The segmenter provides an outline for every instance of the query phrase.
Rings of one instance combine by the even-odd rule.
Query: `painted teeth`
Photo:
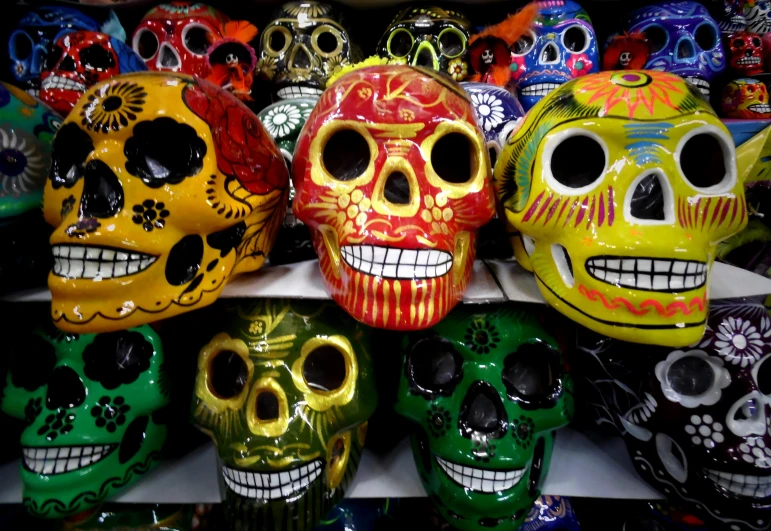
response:
[[[297,492],[303,490],[319,477],[323,469],[321,460],[316,460],[307,465],[294,469],[270,473],[260,473],[223,467],[222,471],[223,477],[229,489],[243,497],[266,500],[287,498]]]
[[[436,278],[446,275],[452,267],[453,256],[450,252],[435,250],[414,250],[364,245],[359,246],[344,246],[341,250],[344,261],[353,269],[366,274],[385,278],[400,279],[419,279]]]
[[[43,447],[23,447],[23,465],[28,471],[43,475],[54,475],[77,470],[106,458],[118,445],[104,445],[102,446]]]
[[[737,64],[744,65],[756,65],[761,63],[761,58],[757,57],[745,57],[737,61]]]
[[[531,85],[521,88],[521,95],[526,96],[545,96],[560,86],[559,84],[553,83],[539,83]]]
[[[696,289],[701,287],[706,283],[707,271],[707,264],[702,262],[648,258],[630,258],[606,256],[588,259],[586,263],[586,269],[592,277],[615,286],[644,290],[664,292],[673,292]]]
[[[738,495],[756,498],[766,498],[771,496],[771,475],[765,476],[755,476],[740,474],[736,474],[714,470],[705,469],[708,478],[720,486],[733,493]]]
[[[771,113],[771,105],[765,104],[753,104],[748,107],[749,109],[750,110],[756,113],[766,114],[767,113]]]
[[[472,491],[487,493],[501,492],[513,488],[522,478],[527,469],[505,470],[494,470],[473,468],[464,466],[436,457],[436,460],[445,473],[456,483]]]
[[[84,84],[64,77],[52,75],[41,81],[41,85],[43,90],[55,89],[70,90],[82,92],[86,92],[86,87]]]
[[[287,99],[305,97],[311,96],[312,97],[319,97],[323,91],[317,88],[300,86],[291,86],[282,88],[277,91],[277,95],[279,99]]]
[[[706,97],[709,97],[711,89],[710,85],[707,81],[697,77],[686,77],[686,80],[697,87],[702,94]]]
[[[99,280],[123,277],[137,273],[146,269],[156,261],[157,257],[141,253],[131,252],[115,248],[63,244],[53,246],[54,264],[53,273],[57,276],[73,279],[92,279]]]

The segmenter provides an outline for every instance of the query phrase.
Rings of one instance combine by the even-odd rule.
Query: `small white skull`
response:
[[[494,57],[492,50],[486,49],[482,53],[481,57],[485,65],[486,64],[492,64]]]
[[[231,53],[226,56],[226,63],[229,65],[236,65],[240,62],[238,58],[235,54]]]
[[[632,60],[632,53],[630,52],[622,52],[619,57],[619,62],[622,67],[628,67]]]

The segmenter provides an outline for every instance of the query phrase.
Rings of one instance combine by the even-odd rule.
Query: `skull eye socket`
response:
[[[414,345],[408,354],[406,368],[411,390],[414,393],[429,398],[436,396],[450,396],[462,377],[463,359],[450,342],[440,338],[428,338],[419,341]]]
[[[154,352],[154,347],[141,333],[129,331],[98,334],[93,342],[85,348],[82,356],[85,376],[91,380],[100,383],[106,390],[112,390],[126,384],[130,384],[138,380],[141,374],[149,369]]]
[[[698,26],[694,33],[694,37],[698,46],[703,50],[708,51],[714,49],[718,43],[718,33],[717,28],[708,23],[701,24],[703,25]]]
[[[210,390],[214,395],[222,399],[228,399],[236,397],[243,391],[246,386],[248,377],[248,368],[242,357],[234,351],[224,350],[216,354],[211,361],[209,367],[209,378],[208,378]]]
[[[182,32],[182,39],[185,47],[190,53],[201,56],[206,54],[212,40],[212,33],[210,29],[200,24],[191,23],[187,25]]]
[[[559,353],[555,348],[543,342],[521,344],[516,352],[510,354],[505,358],[502,379],[509,398],[518,402],[525,409],[543,408],[556,401],[561,393],[561,378],[562,372]]]
[[[158,50],[159,46],[159,42],[157,36],[150,30],[146,28],[143,28],[138,31],[133,40],[133,49],[139,54],[142,59],[146,61],[154,57]]]
[[[464,133],[452,132],[445,135],[436,141],[431,152],[431,162],[434,172],[444,181],[454,184],[461,184],[470,181],[475,174],[479,163],[474,143]]]
[[[668,43],[669,39],[668,33],[661,26],[655,25],[645,27],[642,32],[649,46],[652,53],[657,53],[664,49]]]
[[[263,36],[262,42],[263,44],[263,50],[269,55],[274,57],[285,53],[292,41],[292,36],[288,29],[281,26],[274,26],[267,29]]]
[[[574,25],[569,27],[563,32],[562,39],[563,46],[572,53],[583,53],[589,47],[591,40],[587,30],[582,25]]]
[[[757,37],[753,37],[752,40],[752,44],[755,48],[759,48],[762,47],[762,41]]]
[[[692,356],[686,356],[672,363],[667,372],[667,379],[672,389],[679,394],[686,396],[698,396],[703,394],[711,388],[715,380],[715,374],[711,365],[703,358]]]
[[[87,47],[80,52],[80,61],[86,69],[103,72],[114,68],[116,65],[115,59],[110,50],[97,43]]]
[[[334,27],[327,25],[322,25],[314,30],[311,36],[311,43],[314,51],[323,57],[329,58],[341,54],[344,41],[340,32]]]
[[[717,128],[705,131],[704,129],[695,131],[682,140],[678,150],[680,156],[676,155],[682,174],[691,186],[701,192],[710,193],[716,193],[726,191],[733,185],[733,172],[729,170],[729,162],[734,158],[729,144]]]
[[[338,349],[331,345],[322,345],[310,352],[305,359],[302,369],[304,379],[309,388],[316,391],[325,392],[331,392],[341,388],[347,376],[346,364],[344,356]]]
[[[535,34],[531,32],[527,32],[518,39],[514,44],[512,48],[512,53],[516,56],[521,56],[525,55],[531,51],[534,47],[537,40]]]
[[[32,53],[32,48],[33,44],[31,38],[26,33],[19,31],[13,33],[10,40],[10,47],[13,51],[13,58],[17,60],[25,60],[29,58]]]
[[[746,43],[743,39],[739,38],[733,41],[733,47],[738,48],[743,48],[746,44]]]
[[[675,351],[669,354],[666,360],[659,362],[655,368],[655,374],[660,383],[663,394],[669,401],[678,403],[687,408],[693,408],[703,405],[714,405],[720,400],[723,389],[729,385],[731,380],[730,375],[719,358],[711,357],[705,352],[701,350],[692,350],[687,352],[681,351]]]
[[[458,30],[454,28],[445,28],[439,35],[438,39],[440,52],[447,57],[452,58],[460,56],[466,50],[466,37]]]
[[[62,187],[71,188],[83,175],[85,160],[94,149],[93,143],[90,137],[74,123],[71,122],[61,127],[57,133],[53,142],[52,163],[50,176],[54,190]]]
[[[755,381],[759,391],[764,395],[771,395],[771,363],[766,362],[771,356],[766,356],[757,363],[753,369]]]
[[[411,33],[407,29],[399,28],[392,32],[389,37],[387,43],[387,48],[388,52],[391,56],[399,58],[406,57],[412,49],[414,43],[414,39]]]
[[[29,392],[35,391],[46,383],[56,364],[56,356],[54,346],[37,335],[26,336],[23,341],[12,341],[10,345],[10,366],[9,370],[12,384],[18,388],[22,388]]]
[[[325,169],[335,179],[341,181],[350,181],[362,175],[370,164],[371,154],[368,142],[359,132],[351,129],[342,129],[333,133],[324,147],[322,156]]]
[[[50,52],[43,57],[41,63],[41,69],[44,71],[49,71],[53,70],[57,63],[60,61],[64,54],[63,48],[57,45],[51,47]]]
[[[561,133],[549,141],[544,150],[546,182],[559,193],[570,195],[575,195],[588,192],[601,182],[606,172],[608,156],[606,147],[603,141],[597,136],[581,130],[569,130]]]

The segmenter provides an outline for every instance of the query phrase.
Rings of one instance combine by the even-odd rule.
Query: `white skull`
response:
[[[621,53],[619,58],[619,62],[621,66],[626,67],[630,64],[632,59],[632,55],[631,52],[625,52]]]
[[[491,50],[487,49],[485,50],[484,50],[481,56],[482,59],[485,64],[492,64],[494,57],[493,53]]]
[[[229,65],[235,65],[239,62],[238,58],[235,54],[231,53],[226,56],[226,63]]]

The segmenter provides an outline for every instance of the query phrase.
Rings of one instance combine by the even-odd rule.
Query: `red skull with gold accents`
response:
[[[442,319],[462,297],[472,272],[478,229],[494,216],[494,196],[490,179],[490,163],[482,134],[475,122],[474,111],[463,90],[453,82],[427,70],[393,65],[362,68],[342,77],[324,92],[299,138],[293,162],[293,180],[297,192],[293,205],[295,216],[311,228],[325,283],[334,300],[354,317],[370,326],[396,330],[413,330],[431,327]]]
[[[742,31],[730,34],[727,38],[730,51],[730,68],[736,73],[742,75],[757,75],[763,73],[763,61],[761,36],[755,33]]]

